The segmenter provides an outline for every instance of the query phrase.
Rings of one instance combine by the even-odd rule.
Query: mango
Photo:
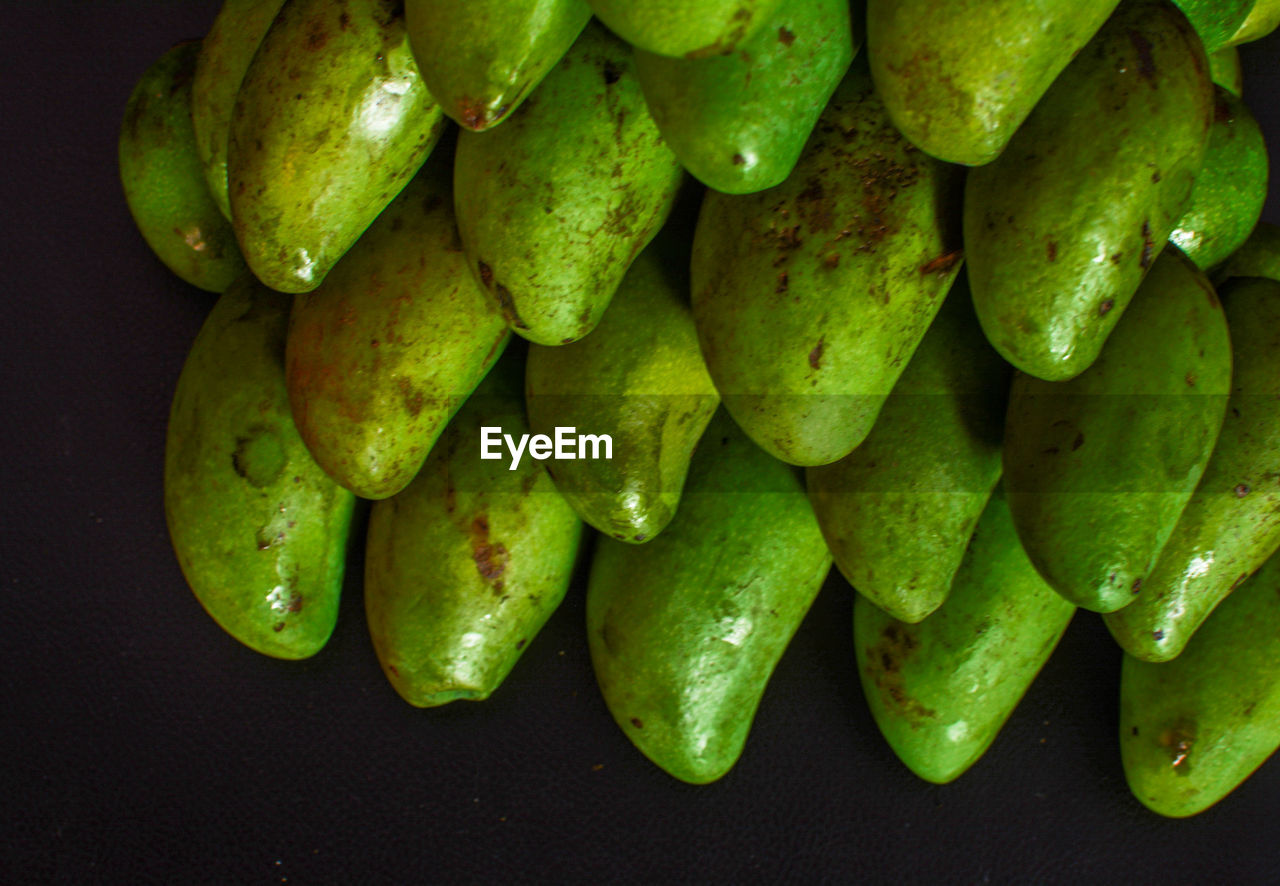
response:
[[[1244,243],[1227,261],[1222,268],[1215,272],[1215,278],[1221,281],[1235,277],[1261,277],[1280,281],[1280,226],[1264,221],[1259,223]]]
[[[1256,0],[1172,0],[1183,11],[1201,38],[1207,52],[1212,53],[1229,44],[1250,16]]]
[[[228,151],[230,201],[235,232],[250,268],[269,287],[291,293],[311,291],[419,169],[442,133],[444,116],[421,80],[409,46],[401,4],[392,0],[291,0],[282,8],[248,67],[234,106]]]
[[[1280,747],[1280,555],[1274,557],[1217,608],[1177,660],[1151,664],[1126,655],[1122,669],[1120,699],[1120,749],[1126,778],[1135,798],[1159,815],[1181,818],[1201,813],[1233,791]]]
[[[317,290],[295,296],[289,329],[286,364],[290,400],[297,427],[316,460],[334,480],[363,498],[382,500],[402,490],[420,469],[435,440],[505,347],[510,334],[502,317],[472,276],[462,251],[454,220],[450,153],[433,157],[339,262]]]
[[[770,14],[783,4],[784,0],[587,0],[596,16],[623,39],[639,48],[664,55],[695,58],[727,54],[765,25]]]
[[[727,410],[754,441],[777,458],[798,465],[821,465],[841,459],[862,442],[950,287],[960,267],[960,170],[926,156],[904,140],[889,120],[865,69],[855,65],[834,95],[790,178],[778,187],[752,195],[730,196],[709,190],[704,199],[695,235],[691,268],[693,312],[704,357]]]
[[[679,512],[661,536],[642,546],[600,537],[592,564],[587,591],[588,641],[596,677],[609,710],[624,733],[651,761],[677,779],[700,785],[721,778],[739,758],[768,680],[821,586],[832,562],[796,472],[753,445],[722,409],[713,418],[694,457]]]
[[[472,269],[517,334],[541,345],[563,344],[581,338],[594,329],[632,261],[662,226],[675,200],[683,172],[647,112],[627,46],[594,22],[506,124],[488,133],[461,132],[455,162],[455,203],[462,240]]]
[[[574,459],[552,459],[546,464],[560,490],[585,522],[613,538],[638,543],[650,541],[668,525],[677,510],[693,452],[720,401],[702,359],[688,302],[688,246],[663,232],[632,264],[600,326],[585,339],[561,347],[530,345],[526,374],[526,393],[529,423],[534,433],[552,436],[556,427],[575,428],[578,434],[609,435],[611,458],[584,458],[580,451]]]
[[[1020,544],[1003,493],[995,493],[984,510],[953,581],[951,594],[936,612],[917,625],[896,620],[860,594],[854,605],[854,640],[862,686],[875,721],[897,756],[920,778],[940,785],[955,780],[982,757],[1054,650],[1076,609],[1051,589],[1037,573]]]
[[[514,348],[493,369],[447,427],[420,473],[404,491],[372,506],[366,545],[365,606],[370,633],[381,667],[395,690],[410,704],[428,708],[460,699],[483,700],[497,689],[566,594],[583,526],[541,465],[528,458],[514,471],[503,461],[481,460],[478,443],[483,425],[501,426],[506,433],[527,434],[522,393],[522,349]]]
[[[1280,0],[1256,0],[1246,18],[1229,40],[1230,45],[1235,45],[1255,41],[1273,32],[1280,24]]]
[[[1237,97],[1242,96],[1243,81],[1238,48],[1234,46],[1228,46],[1216,52],[1209,56],[1211,80]]]
[[[1257,121],[1246,105],[1228,90],[1215,86],[1215,115],[1202,168],[1197,176],[1189,203],[1169,236],[1169,240],[1180,248],[1202,269],[1208,270],[1225,260],[1243,244],[1257,225],[1266,198],[1269,167],[1266,145]]]
[[[918,623],[944,603],[974,529],[1001,474],[1001,444],[1009,368],[988,345],[977,322],[962,274],[895,386],[867,439],[848,456],[830,465],[806,469],[807,489],[820,525],[839,569],[861,595],[893,618]]]
[[[1232,341],[1234,369],[1228,406],[1219,439],[1199,484],[1154,568],[1131,605],[1106,617],[1107,626],[1125,651],[1145,661],[1164,661],[1178,656],[1209,613],[1280,548],[1280,369],[1280,281],[1245,278],[1231,284],[1223,301]]]
[[[519,106],[572,45],[592,15],[584,0],[469,0],[464,4],[451,0],[405,0],[405,15],[410,42],[424,82],[446,115],[466,129],[479,132],[497,125]]]
[[[146,71],[129,96],[118,144],[119,172],[129,210],[144,240],[164,265],[188,283],[207,291],[222,292],[246,269],[231,228],[219,212],[206,187],[196,147],[191,118],[191,85],[200,43],[181,43],[169,50]]]
[[[284,659],[304,659],[323,648],[335,625],[355,496],[332,482],[310,456],[290,416],[283,364],[289,298],[266,288],[245,273],[220,297],[198,334],[179,378],[168,422],[164,476],[165,511],[171,539],[185,578],[207,612],[233,637],[258,652]]]
[[[192,84],[191,118],[199,154],[208,188],[223,216],[230,220],[231,214],[228,186],[227,155],[234,104],[246,71],[267,31],[284,4],[284,0],[225,0],[202,44]]]
[[[636,70],[649,110],[667,142],[685,168],[710,187],[731,194],[751,193],[778,185],[790,174],[821,112],[847,70],[860,42],[861,20],[856,41],[848,0],[801,0],[780,5],[761,29],[728,55],[694,59],[674,58],[636,49]]]
[[[1221,429],[1231,382],[1231,348],[1224,313],[1211,285],[1186,257],[1173,246],[1162,253],[1095,364],[1070,382],[1053,383],[1018,373],[1012,384],[1005,427],[1004,482],[1014,521],[1030,559],[1048,582],[1072,603],[1101,613],[1117,610],[1136,599],[1204,472]]]
[[[1015,367],[1050,382],[1074,378],[1093,363],[1184,210],[1201,163],[1213,114],[1213,96],[1204,49],[1184,16],[1166,0],[1125,0],[1079,55],[1064,70],[996,161],[971,171],[965,192],[964,239],[975,306],[989,341]]]
[[[953,0],[944,4],[931,0],[867,0],[867,35],[873,77],[891,118],[904,135],[921,150],[946,161],[975,166],[994,161],[1052,83],[1115,9],[1118,0],[1079,0],[1070,4],[1054,0]]]

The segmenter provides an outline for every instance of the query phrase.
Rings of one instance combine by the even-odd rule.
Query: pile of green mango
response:
[[[176,557],[197,600],[229,635],[262,654],[293,660],[317,654],[333,632],[349,553],[362,544],[364,605],[373,648],[394,691],[419,708],[491,695],[584,574],[587,642],[602,694],[621,731],[657,766],[687,783],[713,782],[735,766],[772,673],[834,565],[855,591],[852,662],[884,739],[920,778],[944,784],[976,765],[1081,609],[1100,614],[1123,651],[1119,748],[1136,799],[1164,816],[1190,816],[1223,798],[1280,746],[1280,229],[1260,222],[1269,162],[1234,49],[1280,24],[1280,0],[410,0],[226,0],[204,40],[178,44],[143,74],[128,102],[119,140],[120,178],[137,227],[160,260],[190,284],[219,294],[176,383],[164,460],[164,504]]]

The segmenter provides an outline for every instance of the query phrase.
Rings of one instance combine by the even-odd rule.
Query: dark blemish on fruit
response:
[[[1046,248],[1047,256],[1049,262],[1057,262],[1058,246],[1057,242],[1052,240],[1047,242]]]
[[[406,409],[412,417],[418,417],[424,405],[424,397],[422,391],[414,388],[409,378],[402,376],[397,379],[397,384]]]
[[[834,252],[827,255],[823,262],[824,267],[828,269],[833,269],[837,268],[840,262],[840,254]]]
[[[294,591],[290,598],[287,606],[287,610],[292,613],[297,613],[301,611],[303,607],[303,596]]]
[[[1138,55],[1138,71],[1140,75],[1155,83],[1154,77],[1156,69],[1152,53],[1152,45],[1143,34],[1135,30],[1129,30],[1128,35]]]
[[[1099,315],[1104,316],[1112,310],[1114,306],[1114,299],[1107,299],[1099,306]]]
[[[1143,582],[1142,577],[1137,577],[1134,581],[1131,587],[1131,593],[1136,595],[1140,592]]]
[[[1235,579],[1230,588],[1230,591],[1234,591],[1249,578],[1249,573],[1242,573]]]
[[[1161,176],[1158,170],[1152,172],[1151,179],[1152,183],[1159,183],[1161,180]]]
[[[1194,387],[1197,380],[1197,376],[1191,372],[1187,372],[1184,377],[1185,384],[1189,387]]]
[[[1234,486],[1234,493],[1237,498],[1245,498],[1251,491],[1251,487],[1246,484],[1242,483]]]
[[[643,533],[639,533],[634,536],[634,540],[637,542],[642,542],[646,540],[648,536]]]
[[[527,642],[527,638],[522,638],[514,645],[517,650],[523,649]]]
[[[273,627],[273,631],[278,633],[282,631],[286,626],[284,622],[277,622]]]
[[[775,294],[781,294],[787,292],[789,285],[789,277],[788,272],[784,270],[777,275],[777,282],[775,288]]]
[[[824,232],[831,229],[833,223],[830,206],[825,197],[825,190],[822,182],[819,178],[815,177],[809,180],[805,189],[796,196],[795,201],[796,208],[800,215],[805,218],[812,232]]]
[[[1133,726],[1130,733],[1134,736],[1139,736],[1139,727]]]
[[[1220,93],[1215,96],[1214,120],[1218,123],[1228,123],[1232,121],[1231,109]]]
[[[1193,723],[1181,722],[1167,729],[1159,736],[1158,744],[1169,751],[1172,766],[1177,774],[1185,776],[1190,773],[1190,766],[1188,762],[1190,751],[1195,740],[1195,727]]]
[[[458,103],[459,118],[465,128],[474,131],[478,131],[486,128],[487,122],[486,110],[483,103],[470,97],[462,97]]]
[[[507,551],[501,543],[491,543],[489,539],[489,523],[485,514],[479,514],[473,520],[471,530],[472,558],[481,577],[495,585],[495,592],[500,592],[502,586],[498,580],[506,569]]]
[[[344,11],[339,15],[339,23],[342,30],[348,30],[350,26],[350,17],[348,13]]]
[[[398,677],[399,673],[398,669],[393,665],[388,665],[388,669],[392,675]]]
[[[314,51],[322,49],[326,44],[329,38],[328,32],[324,30],[322,24],[318,21],[314,21],[308,30],[306,42],[307,48]]]
[[[1144,241],[1144,246],[1140,260],[1140,265],[1144,270],[1150,267],[1154,257],[1154,251],[1155,245],[1149,223],[1149,220],[1144,220],[1142,228],[1142,233]]]
[[[816,370],[820,369],[821,361],[825,345],[825,337],[821,337],[815,346],[808,355],[808,361],[811,369]]]
[[[784,26],[780,26],[778,33],[778,38],[780,42],[789,47],[795,42],[795,34]]]
[[[1123,252],[1118,252],[1110,255],[1110,261],[1115,265],[1120,265],[1122,261],[1123,257]]]
[[[735,153],[732,158],[733,165],[742,165],[746,163],[745,157],[740,153]]]
[[[493,274],[491,268],[484,261],[478,261],[477,265],[480,279],[483,285],[487,288],[491,288],[493,279]]]
[[[1084,443],[1084,436],[1082,432],[1078,433],[1071,446],[1072,451],[1078,450]]]
[[[506,287],[499,283],[495,285],[494,290],[499,302],[500,309],[508,324],[520,329],[529,329],[528,325],[521,319],[516,310],[510,292]]]
[[[920,274],[945,273],[953,269],[961,260],[963,255],[962,250],[952,250],[927,262],[919,267]]]
[[[1164,637],[1164,633],[1162,629],[1157,629],[1152,632],[1153,639],[1157,641],[1162,641]]]
[[[1052,446],[1043,450],[1043,454],[1050,455],[1056,455],[1060,453],[1060,448],[1056,446]]]
[[[638,729],[643,729],[643,723],[640,718],[636,717],[631,717],[630,721],[633,726]]]
[[[612,85],[618,81],[622,76],[622,72],[612,61],[607,61],[603,67],[603,80],[606,85]]]

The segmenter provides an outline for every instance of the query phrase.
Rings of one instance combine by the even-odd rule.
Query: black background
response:
[[[381,675],[364,626],[356,555],[337,631],[325,650],[307,663],[282,663],[254,654],[219,631],[188,591],[170,549],[162,509],[162,460],[167,409],[186,352],[213,299],[173,277],[152,257],[128,216],[116,173],[116,137],[127,95],[145,68],[177,39],[203,35],[217,11],[217,2],[9,2],[0,4],[0,147],[0,226],[0,475],[3,479],[0,533],[0,725],[4,813],[0,867],[20,882],[228,883],[400,881],[415,873],[436,880],[867,880],[1193,882],[1280,878],[1280,761],[1272,760],[1225,802],[1192,820],[1163,821],[1130,798],[1116,743],[1119,652],[1096,616],[1080,612],[1055,655],[983,760],[950,787],[928,786],[899,764],[870,719],[853,666],[850,589],[837,577],[829,581],[774,676],[739,765],[718,784],[697,788],[675,782],[641,756],[613,723],[595,687],[585,643],[581,579],[499,692],[487,702],[420,711],[401,702]],[[1245,96],[1273,144],[1280,144],[1280,34],[1244,48]],[[1280,198],[1273,183],[1265,219],[1280,223]]]

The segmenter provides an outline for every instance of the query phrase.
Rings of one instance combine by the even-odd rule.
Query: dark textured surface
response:
[[[222,634],[187,591],[168,545],[160,495],[165,417],[182,360],[212,299],[166,272],[133,229],[116,176],[115,141],[124,103],[136,77],[172,43],[208,28],[217,0],[193,2],[7,3],[0,35],[5,85],[0,103],[0,203],[5,209],[0,250],[6,292],[0,303],[0,444],[4,506],[0,520],[0,751],[3,755],[0,869],[8,882],[175,883],[405,881],[412,872],[436,880],[870,880],[1184,882],[1274,882],[1280,873],[1280,761],[1273,760],[1223,804],[1190,821],[1161,821],[1128,796],[1116,743],[1119,653],[1096,616],[1079,614],[1060,647],[987,756],[951,787],[928,786],[902,767],[873,727],[854,671],[848,586],[830,580],[777,670],[739,766],[717,785],[695,788],[672,781],[633,749],[608,715],[593,682],[584,636],[581,580],[498,693],[487,702],[419,712],[400,701],[379,671],[363,621],[358,581],[349,582],[339,626],[328,648],[306,663],[261,658]],[[1245,95],[1272,144],[1280,144],[1280,35],[1244,48]],[[1265,217],[1280,223],[1275,179]]]

